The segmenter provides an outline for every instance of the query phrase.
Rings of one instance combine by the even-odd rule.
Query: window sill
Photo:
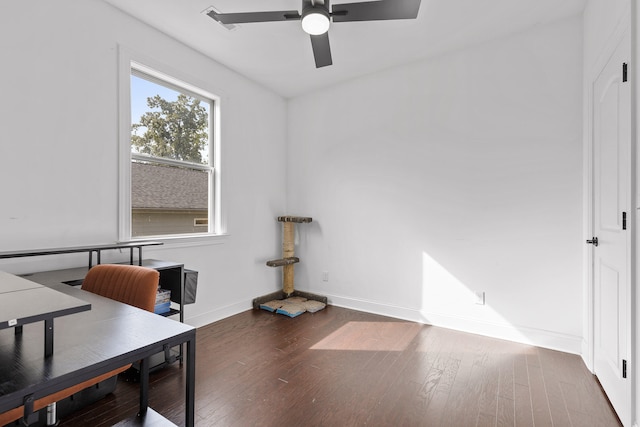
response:
[[[228,234],[206,234],[208,235],[190,236],[186,235],[176,236],[146,236],[143,238],[132,238],[131,242],[142,241],[153,241],[162,242],[164,245],[152,247],[154,251],[159,250],[186,247],[191,247],[206,246],[224,244],[229,236]]]

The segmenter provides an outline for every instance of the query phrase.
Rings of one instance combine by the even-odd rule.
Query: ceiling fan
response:
[[[234,24],[301,20],[303,30],[310,35],[316,68],[332,65],[332,60],[328,32],[331,22],[341,22],[410,19],[416,19],[421,0],[378,0],[334,5],[330,11],[330,0],[302,0],[302,13],[295,10],[234,13],[220,13],[212,9],[206,14],[222,24]]]

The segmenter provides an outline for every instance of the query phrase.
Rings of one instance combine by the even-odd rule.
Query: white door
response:
[[[631,381],[626,374],[626,362],[630,361],[631,301],[629,277],[630,255],[630,221],[625,219],[628,215],[630,207],[630,149],[631,145],[630,118],[630,84],[623,76],[630,57],[629,37],[625,37],[593,84],[593,142],[594,236],[598,239],[593,248],[594,323],[594,371],[625,427],[631,425]]]

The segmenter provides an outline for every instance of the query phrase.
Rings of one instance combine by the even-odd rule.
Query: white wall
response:
[[[297,252],[302,262],[296,266],[296,287],[328,296],[334,304],[567,350],[579,353],[582,330],[582,148],[581,143],[582,22],[579,16],[457,52],[383,72],[289,101],[288,213],[312,216],[315,222],[301,226]],[[486,291],[486,306],[474,305],[473,291]],[[329,282],[322,282],[322,271],[329,272]]]
[[[640,69],[637,65],[640,57],[640,9],[636,0],[630,4],[631,16],[631,66],[632,74],[631,78],[632,88],[632,104],[631,108],[632,118],[632,153],[635,152],[635,160],[631,171],[635,176],[635,201],[636,205],[634,255],[632,259],[633,265],[634,281],[632,285],[632,293],[635,297],[632,312],[632,321],[635,325],[632,329],[632,337],[633,341],[631,347],[636,351],[633,355],[634,366],[639,366],[640,356],[640,318],[637,311],[640,306],[640,293],[637,288],[638,274],[638,266],[640,259],[638,248],[638,241],[640,241],[640,174],[638,170],[640,155],[638,148],[638,137],[640,133],[640,120],[638,116],[640,93]],[[632,388],[635,393],[632,403],[632,417],[635,426],[640,425],[640,416],[639,412],[640,404],[640,379],[637,368],[632,370],[631,378],[634,382]]]
[[[227,236],[209,244],[194,246],[169,245],[145,252],[146,256],[181,262],[200,273],[197,304],[186,306],[187,322],[200,325],[250,307],[251,299],[280,288],[278,273],[264,266],[264,262],[280,252],[280,227],[275,220],[285,206],[286,102],[279,97],[157,31],[97,0],[75,1],[12,0],[3,2],[0,17],[0,50],[3,64],[0,81],[0,180],[2,184],[2,201],[0,205],[0,251],[108,243],[118,239],[118,52],[120,48],[139,53],[206,84],[206,89],[222,96],[223,201],[227,216]],[[0,269],[20,273],[81,265],[87,262],[86,255],[0,261]],[[127,254],[110,254],[114,258],[127,259]]]

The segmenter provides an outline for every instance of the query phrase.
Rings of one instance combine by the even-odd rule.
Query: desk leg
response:
[[[49,357],[53,354],[54,342],[54,330],[53,319],[47,319],[44,321],[45,327],[45,341],[44,345],[45,349],[45,357]]]
[[[145,358],[140,361],[140,407],[138,415],[139,417],[143,417],[146,415],[148,407],[149,380],[149,358]]]
[[[195,423],[195,349],[196,344],[194,336],[191,340],[187,341],[187,368],[186,391],[185,409],[186,419],[186,427],[193,427]]]

